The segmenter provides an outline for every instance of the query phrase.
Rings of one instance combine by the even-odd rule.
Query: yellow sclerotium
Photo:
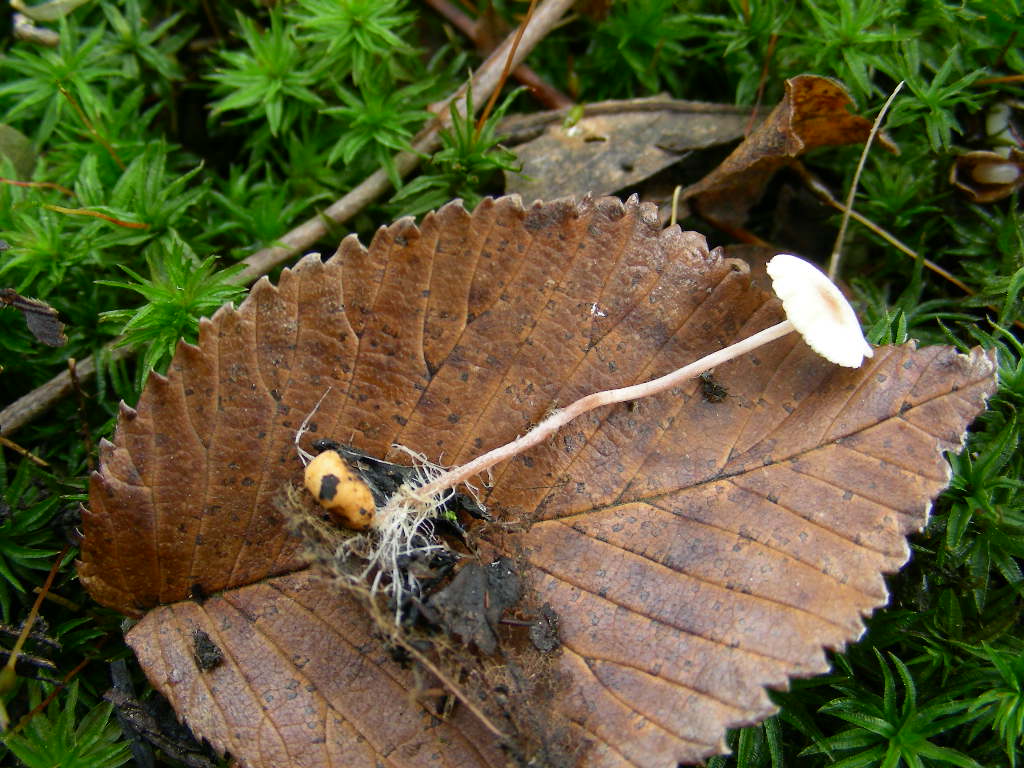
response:
[[[337,451],[328,450],[319,454],[309,462],[305,469],[304,481],[307,488],[337,523],[354,530],[365,530],[372,524],[375,508],[374,499],[370,488]]]

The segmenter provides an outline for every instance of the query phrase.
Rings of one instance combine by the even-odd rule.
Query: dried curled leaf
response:
[[[64,333],[64,324],[60,322],[57,311],[45,303],[39,300],[22,296],[12,289],[4,288],[0,290],[0,308],[10,306],[20,311],[29,330],[38,341],[49,346],[61,346],[68,341]],[[0,241],[0,253],[7,249],[5,241]]]
[[[759,200],[767,183],[776,172],[814,148],[865,142],[870,133],[872,122],[849,112],[852,100],[842,84],[828,78],[811,75],[801,75],[785,81],[785,96],[763,122],[716,168],[703,179],[684,190],[680,199],[698,205],[701,213],[721,222],[742,226],[748,209]],[[897,150],[883,132],[877,141],[891,151]]]
[[[826,670],[823,648],[840,647],[862,633],[861,618],[888,599],[881,574],[897,569],[909,556],[905,536],[923,527],[931,501],[949,479],[940,451],[959,448],[966,427],[995,387],[993,357],[941,348],[885,347],[863,369],[836,369],[792,335],[715,370],[714,380],[727,394],[707,399],[698,381],[642,402],[599,410],[566,427],[557,438],[496,469],[485,499],[500,524],[477,523],[483,552],[519,563],[525,603],[548,627],[540,666],[531,667],[525,634],[499,628],[491,678],[467,678],[470,696],[489,716],[486,732],[460,704],[452,721],[436,722],[406,692],[424,687],[389,658],[355,600],[306,567],[274,506],[286,486],[300,486],[303,472],[293,444],[297,427],[323,397],[304,441],[331,437],[383,458],[394,442],[448,463],[460,463],[519,434],[551,409],[592,391],[644,381],[779,320],[779,301],[752,284],[745,264],[708,251],[700,235],[660,229],[653,208],[607,199],[522,206],[516,197],[483,202],[471,216],[455,203],[425,218],[419,229],[406,219],[379,231],[368,251],[350,236],[326,263],[308,256],[273,285],[262,280],[238,310],[224,308],[201,326],[199,346],[181,345],[167,377],[153,376],[135,411],[125,409],[92,483],[80,574],[97,601],[143,618],[128,636],[150,678],[199,734],[251,766],[502,765],[499,741],[517,760],[596,766],[671,766],[722,751],[724,728],[757,721],[773,710],[763,688]],[[197,630],[208,636],[223,658],[211,667],[196,657]],[[519,690],[513,683],[538,671],[540,683]],[[200,605],[188,597],[220,593]]]

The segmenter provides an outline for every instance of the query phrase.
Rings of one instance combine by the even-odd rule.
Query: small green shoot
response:
[[[987,675],[978,680],[979,694],[971,705],[971,711],[979,715],[972,732],[977,735],[985,728],[994,728],[1004,742],[1005,754],[1010,768],[1016,768],[1018,755],[1024,750],[1024,649],[1018,647],[1012,650],[1001,651],[984,644],[983,649],[984,656],[993,666]]]
[[[340,3],[335,0],[300,0],[289,7],[288,12],[301,31],[303,39],[323,46],[326,58],[331,62],[331,74],[338,79],[349,76],[356,85],[374,79],[372,70],[379,62],[401,60],[396,54],[411,53],[403,35],[416,16],[405,10],[406,3],[401,0],[350,0]]]
[[[520,167],[515,154],[500,146],[501,138],[497,133],[497,126],[521,90],[511,91],[477,131],[473,114],[473,100],[471,88],[467,94],[465,115],[454,104],[450,105],[451,127],[439,133],[443,148],[432,156],[428,169],[398,192],[392,199],[403,215],[417,215],[440,206],[452,199],[461,198],[468,209],[474,208],[482,197],[477,190],[486,189],[489,181],[500,171],[518,171]]]
[[[140,380],[151,370],[164,368],[172,355],[179,339],[194,341],[197,337],[199,319],[242,295],[244,289],[231,281],[243,266],[238,265],[217,271],[213,255],[200,261],[188,245],[172,232],[171,237],[160,243],[159,255],[149,260],[151,278],[146,278],[127,267],[121,267],[134,281],[102,280],[100,284],[136,292],[147,301],[140,309],[109,310],[102,315],[105,321],[121,324],[122,344],[137,345],[144,349],[140,374]]]
[[[28,768],[116,768],[131,760],[130,744],[121,738],[121,729],[110,720],[113,705],[105,703],[94,706],[79,719],[78,707],[79,689],[77,680],[67,687],[62,707],[58,700],[53,701],[44,713],[39,713],[29,719],[20,732],[2,735],[3,742],[13,755]],[[39,695],[35,693],[29,700],[38,704]]]
[[[328,164],[332,164],[340,158],[346,165],[354,163],[364,152],[369,163],[363,162],[364,167],[383,167],[396,190],[402,186],[393,158],[396,151],[411,151],[409,142],[414,132],[431,114],[424,109],[424,93],[433,86],[428,80],[395,89],[382,89],[375,85],[360,85],[358,94],[339,85],[335,93],[343,105],[325,108],[322,113],[339,117],[346,129],[328,155]]]
[[[976,713],[970,711],[970,702],[954,699],[940,693],[926,703],[918,704],[917,686],[906,665],[891,653],[891,659],[903,688],[902,697],[897,691],[896,682],[888,663],[877,649],[876,655],[883,679],[883,691],[881,695],[866,688],[852,677],[852,669],[847,666],[850,682],[832,684],[842,695],[823,706],[820,711],[849,723],[850,727],[803,751],[802,755],[826,754],[845,755],[831,764],[840,768],[867,768],[875,766],[882,768],[923,768],[927,766],[958,766],[962,768],[983,768],[980,763],[960,751],[934,743],[932,739],[946,730],[977,717]]]
[[[273,137],[283,134],[296,122],[305,105],[320,107],[325,103],[313,88],[319,81],[318,72],[309,68],[291,27],[285,25],[284,13],[275,7],[271,12],[269,28],[263,29],[250,17],[239,13],[237,17],[239,28],[248,50],[223,50],[218,52],[225,65],[208,77],[216,84],[214,92],[222,97],[211,105],[213,115],[229,111],[237,114],[238,123],[264,119]]]

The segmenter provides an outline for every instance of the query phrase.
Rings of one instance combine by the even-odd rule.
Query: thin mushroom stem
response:
[[[688,380],[692,379],[713,368],[796,330],[793,324],[787,319],[734,344],[710,354],[658,378],[642,383],[621,388],[592,393],[553,413],[525,434],[506,444],[496,448],[463,465],[448,470],[417,490],[417,495],[424,497],[433,496],[466,481],[493,466],[545,441],[562,427],[583,414],[598,407],[639,399],[659,393]]]

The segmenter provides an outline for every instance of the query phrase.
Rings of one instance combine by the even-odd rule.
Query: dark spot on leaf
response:
[[[211,639],[207,633],[201,629],[195,628],[192,633],[194,659],[199,669],[205,672],[214,669],[222,663],[224,658],[221,650]]]

